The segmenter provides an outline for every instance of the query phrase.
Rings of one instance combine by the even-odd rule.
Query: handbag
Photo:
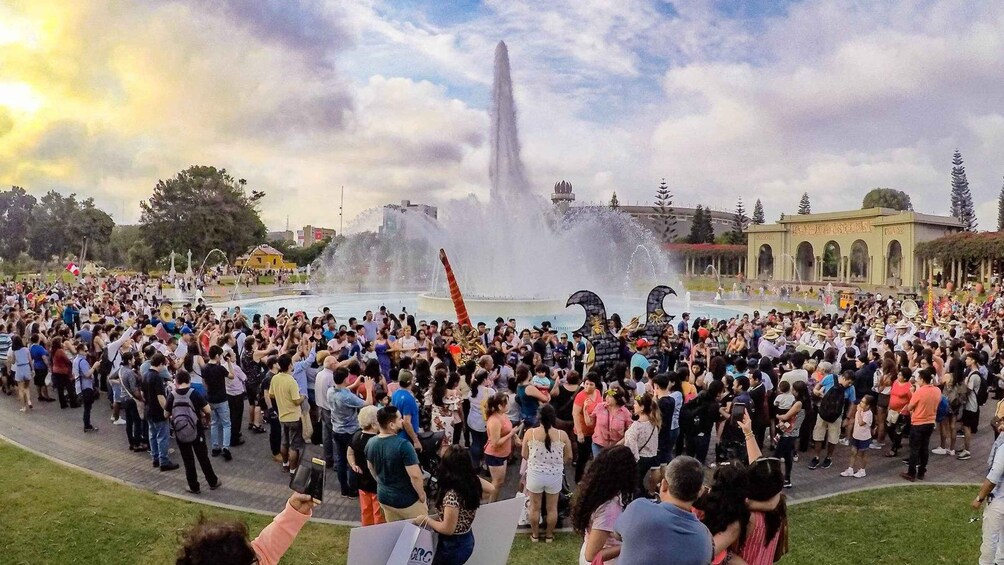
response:
[[[997,402],[994,414],[991,421],[991,426],[993,430],[999,430],[1001,425],[1004,420],[1004,399]]]
[[[388,560],[386,565],[426,565],[432,562],[435,554],[437,540],[434,536],[433,531],[408,523],[403,528]]]
[[[313,425],[310,418],[309,410],[305,409],[301,409],[301,418],[300,418],[302,425],[302,434],[304,438],[310,438],[313,433]]]

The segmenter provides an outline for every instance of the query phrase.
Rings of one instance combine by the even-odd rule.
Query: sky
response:
[[[308,224],[338,228],[339,191],[345,186],[345,228],[365,224],[375,208],[404,199],[435,205],[470,195],[488,198],[488,113],[494,45],[504,39],[509,47],[524,160],[532,186],[546,196],[559,179],[572,182],[578,201],[607,202],[615,190],[621,203],[650,203],[661,178],[672,188],[675,205],[733,209],[740,196],[748,208],[760,197],[769,221],[795,211],[800,194],[808,192],[814,212],[856,209],[867,190],[881,186],[907,191],[919,212],[948,214],[952,152],[958,147],[964,158],[981,229],[995,229],[1004,169],[1004,4],[993,0],[846,2],[604,0],[450,0],[270,0],[244,1],[0,0],[0,186],[20,185],[38,196],[51,189],[92,197],[120,223],[135,223],[156,182],[194,164],[220,166],[267,194],[261,213],[271,230]]]

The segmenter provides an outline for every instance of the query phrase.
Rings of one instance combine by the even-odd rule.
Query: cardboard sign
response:
[[[468,562],[483,565],[503,565],[507,563],[521,510],[525,503],[525,496],[520,494],[515,498],[483,505],[478,510],[472,528],[475,539],[474,552]],[[399,521],[386,524],[354,528],[350,529],[348,560],[352,565],[387,565],[397,543],[410,521]]]

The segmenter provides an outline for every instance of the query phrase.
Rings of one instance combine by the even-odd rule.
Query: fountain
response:
[[[449,255],[471,316],[540,316],[563,312],[568,295],[586,286],[599,292],[621,293],[639,280],[625,281],[622,274],[643,265],[647,284],[666,281],[670,271],[668,258],[655,237],[630,216],[607,207],[571,208],[562,215],[543,196],[532,192],[521,157],[507,46],[501,41],[495,49],[490,132],[491,153],[489,163],[490,195],[486,203],[472,196],[447,202],[435,218],[422,213],[382,210],[384,233],[361,232],[350,236],[325,252],[316,285],[332,291],[343,287],[352,291],[425,290],[418,298],[418,312],[450,316],[454,309],[442,277],[436,277],[440,247]],[[369,222],[378,218],[376,211],[364,215]]]
[[[649,250],[645,245],[638,244],[635,248],[631,255],[628,263],[628,267],[624,275],[624,282],[623,286],[625,296],[629,296],[634,292],[647,285],[646,281],[650,282],[658,279],[655,263]],[[643,279],[635,276],[636,257],[640,251],[644,251],[646,262],[641,264],[643,267],[647,265],[647,272],[651,279]]]

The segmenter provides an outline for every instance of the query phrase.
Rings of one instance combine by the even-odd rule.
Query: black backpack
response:
[[[826,422],[831,423],[835,422],[840,419],[844,411],[845,391],[844,387],[839,383],[839,377],[833,374],[834,383],[832,387],[825,393],[819,405],[818,412],[819,417]]]
[[[978,406],[982,406],[988,401],[989,395],[989,379],[983,377],[981,373],[976,373],[980,378],[980,382],[979,387],[976,393],[976,398]]]
[[[173,403],[170,421],[177,441],[183,443],[192,443],[196,441],[198,437],[198,418],[193,404],[190,397],[191,393],[191,388],[186,394],[182,394],[176,391],[173,394]]]

